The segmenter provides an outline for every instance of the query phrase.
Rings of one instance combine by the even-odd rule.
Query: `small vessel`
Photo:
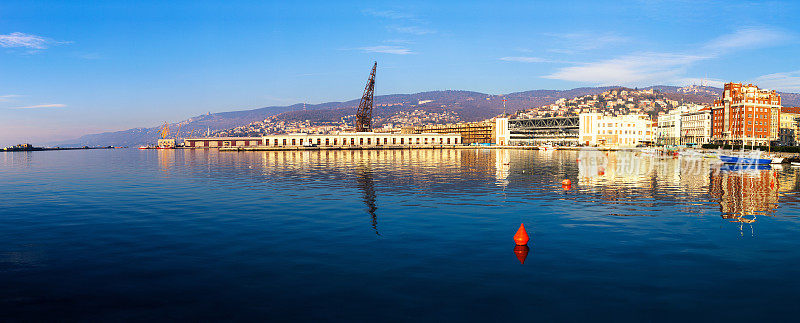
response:
[[[734,155],[720,155],[719,157],[724,163],[729,164],[737,164],[760,165],[767,165],[772,163],[772,159],[767,158],[751,157],[742,155],[738,156]]]
[[[794,167],[800,167],[800,162],[791,162],[791,166]]]
[[[544,145],[538,146],[538,149],[541,150],[546,151],[550,151],[555,150],[555,147],[549,144]]]

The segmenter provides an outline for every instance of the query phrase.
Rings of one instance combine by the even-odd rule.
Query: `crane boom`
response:
[[[358,108],[356,116],[356,132],[368,132],[372,131],[371,123],[372,119],[373,98],[374,92],[375,78],[377,63],[375,61],[373,67]]]

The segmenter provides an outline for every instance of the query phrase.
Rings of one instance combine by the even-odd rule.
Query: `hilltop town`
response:
[[[672,110],[683,102],[676,100],[670,99],[661,92],[654,89],[640,89],[617,88],[598,94],[581,96],[570,99],[559,99],[555,103],[538,107],[527,109],[517,112],[514,116],[520,118],[529,118],[551,116],[562,116],[593,112],[616,116],[631,114],[647,114],[653,116]]]

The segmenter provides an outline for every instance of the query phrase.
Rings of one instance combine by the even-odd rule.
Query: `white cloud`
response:
[[[365,14],[376,17],[380,18],[397,19],[410,19],[415,17],[409,14],[396,11],[392,10],[381,10],[368,9],[361,11]]]
[[[797,71],[768,74],[756,78],[755,80],[759,86],[785,92],[793,92],[797,93],[800,92],[800,70]]]
[[[550,62],[552,61],[543,58],[537,57],[527,57],[518,56],[514,57],[503,57],[499,60],[515,62],[532,63],[545,63]]]
[[[555,41],[556,45],[563,48],[559,48],[547,49],[551,52],[565,54],[572,54],[579,52],[597,49],[613,45],[629,42],[629,38],[609,33],[604,34],[590,33],[546,33],[543,35],[553,38]]]
[[[606,85],[630,85],[641,84],[655,81],[674,80],[681,74],[688,65],[706,58],[702,56],[650,52],[633,54],[602,61],[561,68],[555,73],[545,76],[545,78],[580,82],[588,82]]]
[[[63,44],[69,42],[61,42],[39,36],[21,33],[19,32],[14,32],[10,34],[0,35],[0,47],[11,48],[24,48],[38,50],[46,49],[51,45]]]
[[[705,50],[717,53],[726,53],[732,50],[741,49],[748,49],[765,47],[777,45],[789,39],[789,35],[781,31],[777,30],[760,27],[749,27],[740,29],[733,33],[721,36],[707,43],[703,48]]]
[[[401,39],[388,39],[383,41],[385,43],[404,44],[413,44],[414,42],[409,40]]]
[[[402,33],[417,35],[421,35],[432,34],[436,32],[437,31],[416,26],[403,26],[401,27],[393,27],[393,30],[397,32]]]
[[[64,104],[45,104],[41,105],[34,105],[30,106],[14,107],[8,109],[29,109],[48,108],[59,108],[66,107],[66,105]]]
[[[685,72],[691,65],[704,60],[713,59],[730,53],[736,50],[745,50],[777,45],[789,38],[784,32],[763,28],[743,28],[733,33],[722,36],[712,40],[701,46],[696,50],[680,52],[642,52],[629,54],[610,59],[595,62],[583,63],[561,68],[543,78],[607,85],[677,84],[694,80],[685,76]],[[784,78],[787,82],[791,83],[791,78]]]
[[[17,97],[19,97],[19,95],[10,94],[8,95],[0,95],[0,102],[8,102]]]
[[[414,54],[411,50],[407,48],[399,46],[387,46],[383,45],[379,46],[362,47],[358,49],[365,52],[374,53],[381,53],[401,55]]]

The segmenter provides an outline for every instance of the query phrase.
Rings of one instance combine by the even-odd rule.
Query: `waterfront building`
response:
[[[165,138],[161,139],[158,139],[157,144],[158,148],[175,148],[176,144],[176,140],[173,138]]]
[[[463,144],[482,143],[493,143],[497,141],[495,130],[496,122],[488,122],[483,121],[479,122],[471,122],[451,124],[435,125],[419,126],[411,128],[406,128],[401,132],[420,134],[425,133],[448,134],[459,134],[463,140]]]
[[[653,126],[653,124],[648,115],[642,114],[635,114],[616,116],[610,116],[599,113],[583,113],[579,115],[579,143],[584,145],[595,146],[597,145],[631,147],[646,144],[652,144],[655,132]]]
[[[775,91],[760,89],[756,86],[751,84],[744,85],[740,83],[726,83],[724,87],[722,97],[714,102],[712,109],[712,140],[718,143],[728,143],[760,145],[766,145],[779,138],[781,101],[780,95]]]
[[[800,119],[800,107],[782,107],[780,114],[780,144],[784,146],[795,146],[800,140],[800,127],[798,127]]]
[[[291,134],[269,135],[258,137],[227,137],[193,138],[185,139],[185,147],[195,148],[244,147],[262,146],[267,147],[310,147],[314,146],[327,147],[342,147],[346,148],[363,147],[413,147],[418,146],[427,147],[441,145],[458,145],[463,144],[460,134],[438,134],[432,133],[412,134],[361,132],[352,133],[318,134],[295,133]]]
[[[681,143],[685,145],[701,145],[709,143],[711,140],[712,128],[712,119],[711,110],[708,106],[694,105],[690,105],[686,111],[681,113],[680,131]]]
[[[668,113],[659,115],[657,119],[657,136],[656,143],[663,145],[676,145],[681,144],[681,114],[688,109],[684,106],[669,111]]]
[[[509,145],[510,136],[509,127],[509,118],[495,118],[495,125],[493,131],[494,144],[502,146],[505,145]]]
[[[533,145],[552,144],[566,146],[574,146],[578,144],[579,124],[579,115],[568,115],[564,116],[518,119],[512,119],[508,121],[509,141],[511,145]]]

